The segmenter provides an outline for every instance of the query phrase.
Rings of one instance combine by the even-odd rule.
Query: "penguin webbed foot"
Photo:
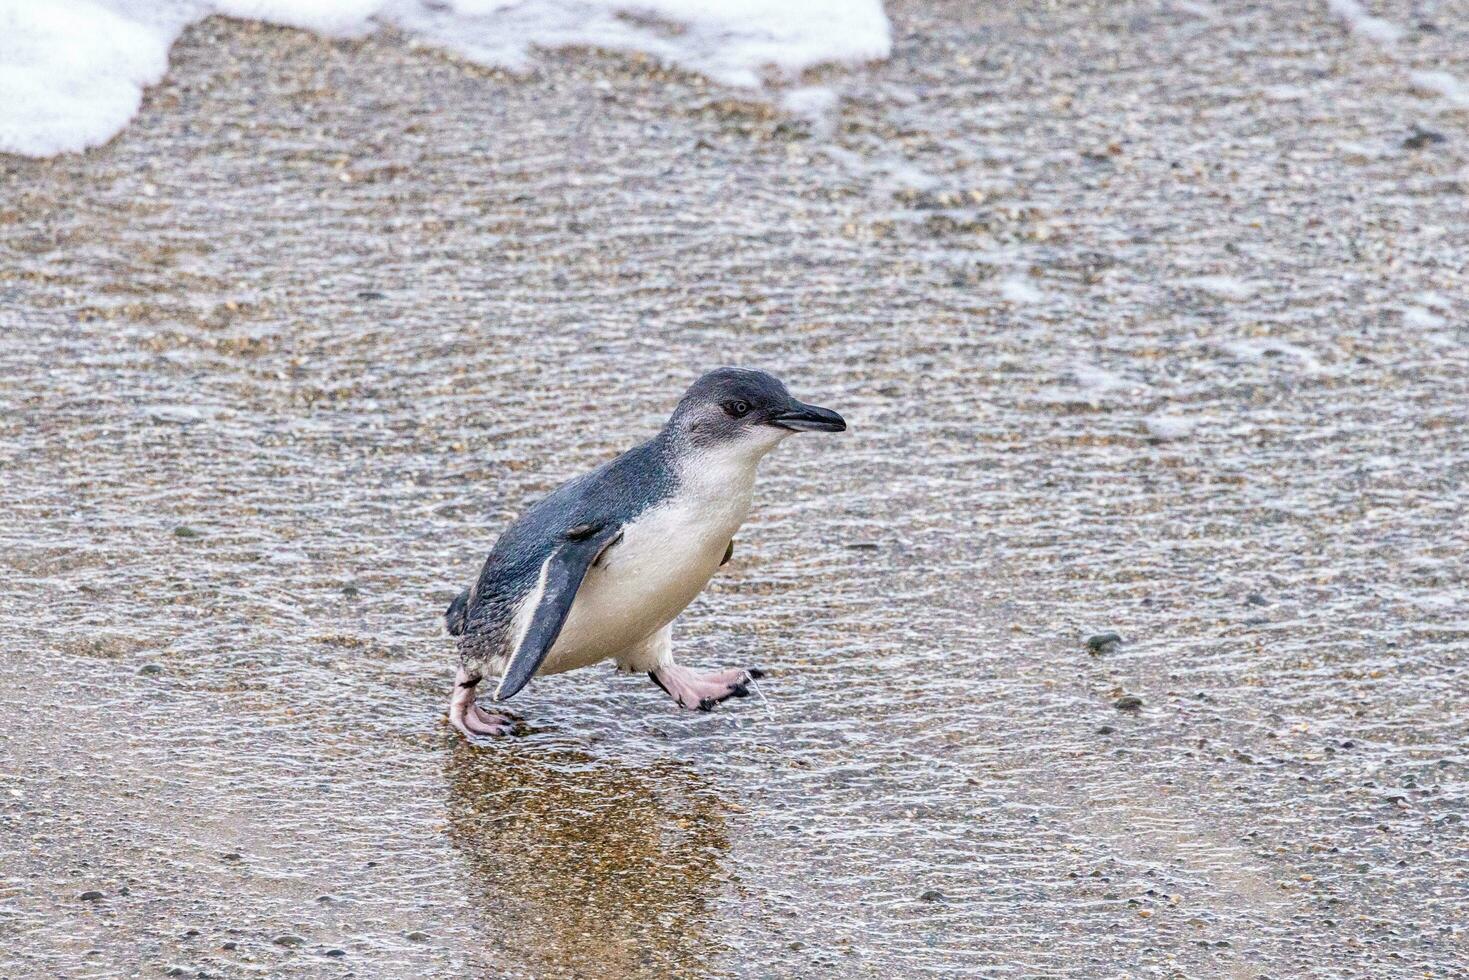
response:
[[[449,721],[468,741],[474,742],[479,739],[514,734],[517,722],[511,717],[484,709],[477,704],[474,698],[477,686],[481,678],[461,668],[457,677],[449,709]]]
[[[464,721],[468,733],[481,737],[498,736],[513,734],[515,729],[515,720],[508,716],[488,711],[475,704],[466,711]]]
[[[705,674],[683,667],[671,664],[650,672],[649,677],[682,708],[709,712],[716,705],[730,698],[741,698],[750,696],[749,682],[764,676],[764,672],[756,668],[723,670]]]

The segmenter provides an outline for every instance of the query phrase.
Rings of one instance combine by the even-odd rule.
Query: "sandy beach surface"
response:
[[[1405,34],[1380,45],[1317,3],[895,3],[891,60],[809,77],[841,98],[836,114],[792,112],[633,55],[548,52],[520,76],[469,65],[390,31],[350,41],[214,17],[187,30],[138,118],[105,148],[50,160],[0,159],[0,977],[1449,977],[1469,974],[1469,427],[1469,101],[1434,79],[1469,76],[1469,18],[1462,4],[1372,4]],[[513,703],[526,733],[486,749],[463,745],[442,720],[454,664],[437,617],[513,514],[553,485],[650,435],[694,375],[727,362],[768,368],[851,422],[846,436],[793,439],[770,457],[734,557],[675,627],[684,662],[766,668],[765,697],[680,713],[647,680],[596,669],[539,681]]]

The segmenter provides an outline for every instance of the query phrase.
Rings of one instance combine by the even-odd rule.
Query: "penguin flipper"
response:
[[[508,700],[521,690],[535,674],[556,642],[582,582],[589,568],[622,534],[622,526],[614,521],[601,524],[580,524],[563,533],[559,542],[543,564],[537,586],[526,601],[535,605],[508,661],[492,698],[496,701]]]
[[[444,621],[446,632],[452,636],[463,636],[467,631],[468,609],[471,597],[471,589],[465,589],[453,600],[444,613]]]

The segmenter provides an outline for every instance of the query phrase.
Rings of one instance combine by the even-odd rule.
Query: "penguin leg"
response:
[[[449,722],[467,739],[472,741],[480,737],[508,734],[513,730],[513,720],[506,716],[486,711],[475,703],[475,693],[482,675],[472,673],[461,665],[456,675],[455,683],[449,706]]]
[[[748,681],[765,676],[757,669],[734,669],[703,673],[675,664],[671,651],[671,626],[666,626],[646,642],[616,658],[620,668],[631,671],[646,671],[651,679],[681,707],[709,712],[716,704],[733,697],[749,696]]]

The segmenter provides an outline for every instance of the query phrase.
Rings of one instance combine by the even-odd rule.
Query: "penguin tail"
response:
[[[470,590],[465,588],[449,605],[445,611],[444,616],[445,629],[450,636],[463,636],[467,630],[468,609],[470,596]]]

